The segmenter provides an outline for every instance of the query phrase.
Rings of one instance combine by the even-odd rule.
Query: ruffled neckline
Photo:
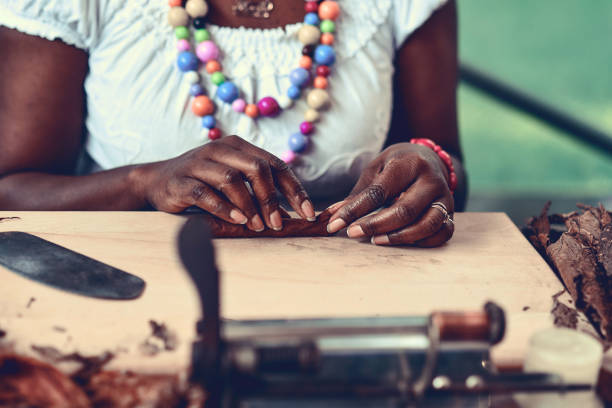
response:
[[[294,68],[301,53],[301,47],[297,39],[297,33],[304,23],[300,22],[274,28],[263,28],[229,27],[210,24],[206,26],[222,52],[225,72],[232,76],[256,76],[264,72],[286,75]],[[337,64],[341,64],[343,60],[353,56],[369,42],[378,31],[380,26],[387,20],[391,8],[392,0],[337,0],[342,11],[338,24],[339,28],[336,37]],[[161,0],[139,0],[150,5],[154,1],[158,4],[159,12],[148,14],[158,20],[168,38],[172,38],[172,30],[166,22],[167,4]]]

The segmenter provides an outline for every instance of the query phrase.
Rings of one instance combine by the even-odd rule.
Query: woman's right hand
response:
[[[191,206],[196,206],[226,221],[236,224],[246,224],[248,228],[254,231],[261,231],[265,228],[264,224],[277,231],[282,229],[282,213],[277,196],[277,189],[284,195],[291,206],[302,218],[314,221],[315,215],[313,206],[305,190],[290,168],[279,158],[245,141],[237,136],[227,136],[187,152],[173,159],[139,166],[136,171],[136,176],[143,195],[149,204],[159,210],[172,213],[180,212]],[[252,190],[252,195],[245,181],[249,184]]]

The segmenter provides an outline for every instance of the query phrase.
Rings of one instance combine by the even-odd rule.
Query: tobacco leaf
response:
[[[558,297],[565,292],[564,290],[553,296],[553,306],[551,310],[551,314],[553,315],[553,323],[555,327],[560,327],[567,328],[576,329],[578,324],[578,313],[576,310],[569,307],[559,301]]]
[[[598,252],[597,257],[600,264],[604,270],[608,281],[608,290],[611,290],[610,285],[612,282],[612,223],[608,223],[603,229],[601,233]]]
[[[584,313],[604,337],[612,337],[612,274],[610,273],[612,252],[612,218],[603,206],[595,207],[579,204],[578,207],[583,211],[546,216],[550,203],[547,203],[539,216],[530,219],[524,231],[527,237],[534,246],[544,257],[561,279],[575,302],[576,307]],[[563,224],[567,230],[560,235],[558,239],[553,239],[553,232],[556,228],[556,224]]]
[[[88,398],[82,389],[66,375],[50,365],[31,358],[9,354],[0,355],[0,406],[21,407],[51,407],[58,408],[62,407],[87,408],[91,406]]]
[[[0,407],[43,407],[62,408],[67,407],[84,408],[181,407],[203,407],[204,394],[200,388],[192,385],[186,386],[178,375],[154,374],[138,374],[130,372],[108,371],[99,370],[77,381],[48,363],[44,363],[35,359],[11,354],[0,354]],[[80,361],[84,358],[73,355],[63,355],[52,347],[40,347],[40,352],[57,360],[76,359]],[[91,358],[83,359],[91,365]]]
[[[132,372],[102,371],[92,376],[89,381],[83,388],[89,397],[93,407],[125,408],[132,407],[173,407],[182,406],[185,398],[184,391],[180,385],[179,377],[175,375],[151,374],[137,374]]]
[[[168,328],[165,323],[159,323],[154,320],[149,320],[149,324],[151,328],[151,333],[139,346],[141,352],[148,356],[152,356],[156,355],[162,351],[174,351],[178,345],[178,337],[175,332]]]
[[[80,384],[86,383],[90,377],[99,372],[115,357],[114,353],[107,351],[99,355],[85,356],[77,352],[66,354],[63,353],[56,348],[51,346],[42,346],[32,345],[31,349],[47,360],[54,363],[73,362],[80,364],[78,369],[77,369],[70,375],[72,379]]]
[[[277,238],[290,237],[321,236],[327,236],[332,235],[327,232],[327,224],[332,214],[326,210],[319,214],[316,221],[312,222],[302,219],[285,217],[283,220],[283,230],[277,231],[267,228],[261,232],[250,231],[245,225],[240,225],[229,223],[209,214],[200,214],[189,216],[204,218],[210,227],[214,238],[241,238],[264,237],[273,237]]]

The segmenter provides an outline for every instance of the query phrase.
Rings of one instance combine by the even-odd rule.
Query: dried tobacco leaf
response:
[[[268,228],[261,232],[255,232],[250,230],[244,225],[231,224],[216,217],[206,214],[199,214],[193,216],[204,218],[210,227],[214,238],[240,238],[263,237],[276,237],[280,238],[285,237],[316,236],[327,236],[332,235],[327,232],[327,224],[332,214],[326,210],[319,214],[316,221],[312,222],[306,220],[295,218],[283,217],[283,230],[277,231]]]
[[[575,302],[577,308],[583,311],[604,337],[612,338],[612,278],[610,262],[612,255],[612,218],[603,206],[597,207],[578,205],[582,212],[576,212],[546,216],[550,203],[547,203],[539,217],[532,217],[524,231],[532,244],[540,252],[562,280]],[[558,239],[553,239],[554,224],[563,223],[567,229]]]
[[[116,408],[141,407],[179,407],[184,398],[184,393],[180,386],[179,376],[173,375],[137,374],[132,372],[102,371],[92,376],[84,388],[94,407],[112,407]]]
[[[67,376],[52,366],[34,359],[10,354],[0,355],[0,406],[49,407],[66,407],[85,408],[91,406],[88,398],[82,389]]]

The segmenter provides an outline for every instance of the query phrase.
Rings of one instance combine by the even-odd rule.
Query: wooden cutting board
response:
[[[222,312],[225,318],[249,318],[420,315],[443,309],[480,309],[486,300],[494,300],[507,311],[508,329],[505,340],[492,351],[495,362],[501,364],[517,363],[523,358],[528,338],[535,330],[551,326],[552,295],[563,289],[556,277],[504,213],[458,213],[455,236],[447,245],[433,249],[380,247],[339,236],[327,238],[247,239],[215,239],[219,269],[222,273]],[[17,351],[36,356],[31,346],[53,346],[63,352],[79,351],[84,354],[97,354],[107,350],[118,354],[109,366],[147,372],[184,372],[189,363],[190,347],[200,310],[196,292],[178,258],[174,240],[185,218],[157,212],[0,212],[0,217],[20,217],[0,222],[0,231],[23,231],[31,233],[142,277],[148,283],[144,294],[134,301],[104,301],[67,293],[33,282],[0,267],[0,326],[7,334],[3,342],[13,344]],[[142,345],[150,333],[149,320],[165,323],[178,337],[178,347],[172,351],[162,351],[153,356],[145,355]]]

